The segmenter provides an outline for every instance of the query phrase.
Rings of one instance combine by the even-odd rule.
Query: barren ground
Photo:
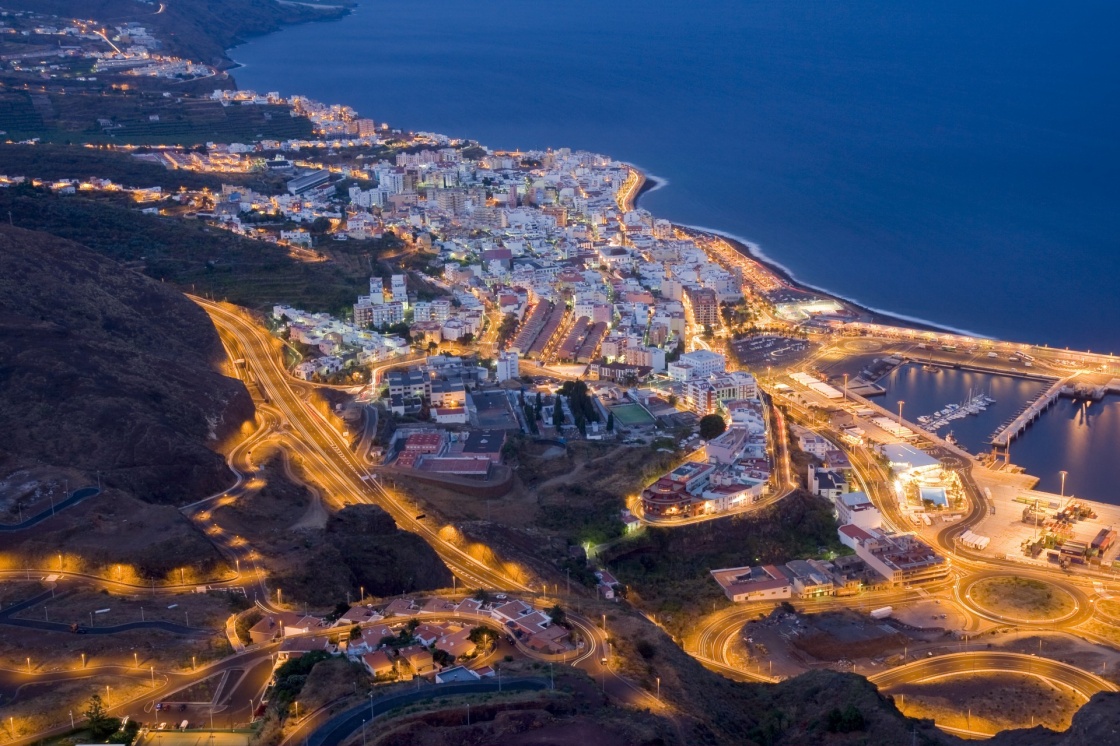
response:
[[[924,684],[910,684],[894,688],[890,691],[901,711],[909,717],[934,719],[938,724],[990,733],[1002,730],[1040,725],[1059,731],[1067,729],[1073,715],[1084,702],[1066,689],[1060,691],[1046,684],[1027,677],[989,674],[972,674]]]

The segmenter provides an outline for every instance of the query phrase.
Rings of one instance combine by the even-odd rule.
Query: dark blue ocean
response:
[[[966,0],[693,0],[569,0],[565,2],[428,0],[362,0],[355,14],[341,21],[292,27],[234,49],[241,87],[305,94],[354,106],[363,114],[399,127],[469,137],[495,148],[579,147],[636,163],[669,184],[643,198],[643,206],[675,221],[712,228],[750,240],[799,279],[876,308],[1003,338],[1120,353],[1120,13],[1120,2]]]

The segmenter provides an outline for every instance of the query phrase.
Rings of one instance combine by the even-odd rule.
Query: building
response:
[[[719,324],[719,307],[718,298],[714,290],[708,288],[690,289],[685,290],[683,298],[686,312],[691,315],[693,325],[714,326]]]
[[[396,669],[395,661],[388,654],[385,650],[377,650],[373,652],[364,654],[361,658],[362,664],[369,674],[376,678],[387,677],[395,673]]]
[[[843,474],[836,470],[821,468],[809,464],[807,486],[810,491],[833,502],[837,501],[847,488],[847,481]]]
[[[832,576],[827,572],[822,570],[805,560],[794,560],[784,565],[785,574],[791,579],[793,591],[796,595],[802,598],[810,598],[834,595],[834,586]]]
[[[643,513],[651,517],[671,516],[688,517],[702,507],[700,496],[707,485],[716,467],[714,465],[695,462],[685,462],[644,490],[641,495],[641,502]]]
[[[682,354],[676,362],[669,363],[667,367],[669,376],[672,380],[683,382],[694,378],[704,379],[714,374],[724,373],[726,366],[726,360],[723,355],[706,350],[697,350],[693,352]]]
[[[501,352],[498,357],[497,362],[496,379],[499,383],[508,380],[519,378],[519,367],[518,354],[515,352]]]
[[[390,396],[400,395],[406,398],[415,397],[422,397],[427,398],[430,394],[430,378],[421,371],[415,368],[406,370],[393,370],[388,373],[385,378],[389,391]]]
[[[892,473],[898,476],[909,476],[914,477],[926,475],[935,475],[942,470],[940,461],[927,453],[911,445],[902,443],[882,445],[882,453],[890,463]]]
[[[462,454],[464,458],[485,459],[495,464],[501,463],[501,452],[504,445],[506,436],[505,431],[497,430],[478,430],[470,432],[462,447]]]
[[[743,372],[727,373],[713,374],[706,377],[693,377],[685,380],[683,389],[686,403],[691,410],[702,416],[716,412],[725,401],[755,399],[759,396],[756,379],[751,374]]]
[[[841,542],[855,550],[857,556],[892,585],[926,582],[943,578],[949,573],[949,563],[931,548],[912,534],[890,534],[878,529],[866,529],[849,524],[841,526],[838,531]]]
[[[291,179],[287,184],[287,190],[292,195],[299,195],[328,182],[330,178],[330,172],[326,169],[320,169]]]
[[[789,599],[792,595],[792,584],[789,578],[776,567],[772,566],[730,568],[711,571],[711,575],[723,590],[728,599],[734,602]]]
[[[864,529],[878,529],[882,523],[882,517],[880,512],[872,503],[866,494],[862,492],[850,492],[841,494],[835,502],[838,521],[841,525],[846,524],[851,524]]]

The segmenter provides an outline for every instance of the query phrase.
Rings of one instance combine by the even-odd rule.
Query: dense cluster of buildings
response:
[[[831,560],[797,560],[781,565],[730,568],[710,571],[730,601],[739,602],[780,600],[793,597],[804,598],[853,595],[864,590],[922,583],[944,578],[950,570],[948,561],[937,553],[927,544],[911,533],[893,533],[877,528],[866,528],[853,523],[842,525],[838,531],[841,543],[853,550],[855,554],[837,557]],[[869,504],[865,495],[853,500]]]
[[[276,665],[316,650],[347,657],[360,664],[376,680],[393,680],[403,677],[432,676],[436,682],[476,679],[493,675],[493,668],[470,663],[479,653],[479,637],[472,633],[478,625],[502,632],[529,650],[547,654],[562,653],[572,649],[569,628],[554,622],[548,613],[520,600],[502,599],[492,601],[475,598],[457,599],[435,597],[427,599],[399,598],[382,607],[356,605],[332,621],[293,612],[275,611],[266,613],[248,632],[251,643],[260,644],[281,640],[276,659]],[[356,630],[339,636],[340,627]]]
[[[726,400],[722,404],[731,425],[720,435],[703,445],[704,461],[687,461],[661,477],[642,492],[639,499],[641,511],[647,519],[676,519],[715,514],[746,507],[769,493],[772,466],[768,419],[763,402],[759,398]]]
[[[273,308],[272,317],[278,323],[280,333],[286,333],[289,341],[301,343],[318,354],[297,364],[293,369],[293,375],[302,379],[325,378],[346,369],[358,366],[367,366],[405,355],[409,352],[409,344],[400,337],[379,333],[350,322],[338,319],[326,313],[310,313],[288,306],[278,305]]]

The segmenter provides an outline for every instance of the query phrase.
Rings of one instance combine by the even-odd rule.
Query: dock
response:
[[[993,447],[1006,449],[1012,440],[1022,434],[1025,429],[1062,396],[1070,397],[1076,400],[1099,401],[1109,394],[1120,393],[1120,378],[1115,378],[1103,383],[1099,378],[1094,380],[1092,376],[1083,377],[1081,381],[1074,380],[1082,374],[1075,374],[1056,381],[1017,416],[1000,427],[991,437],[990,443]]]
[[[1073,377],[1066,377],[1055,382],[1026,408],[1011,420],[999,428],[993,435],[990,441],[991,446],[1006,448],[1010,445],[1011,440],[1018,436],[1045,411],[1054,404],[1068,386]]]

